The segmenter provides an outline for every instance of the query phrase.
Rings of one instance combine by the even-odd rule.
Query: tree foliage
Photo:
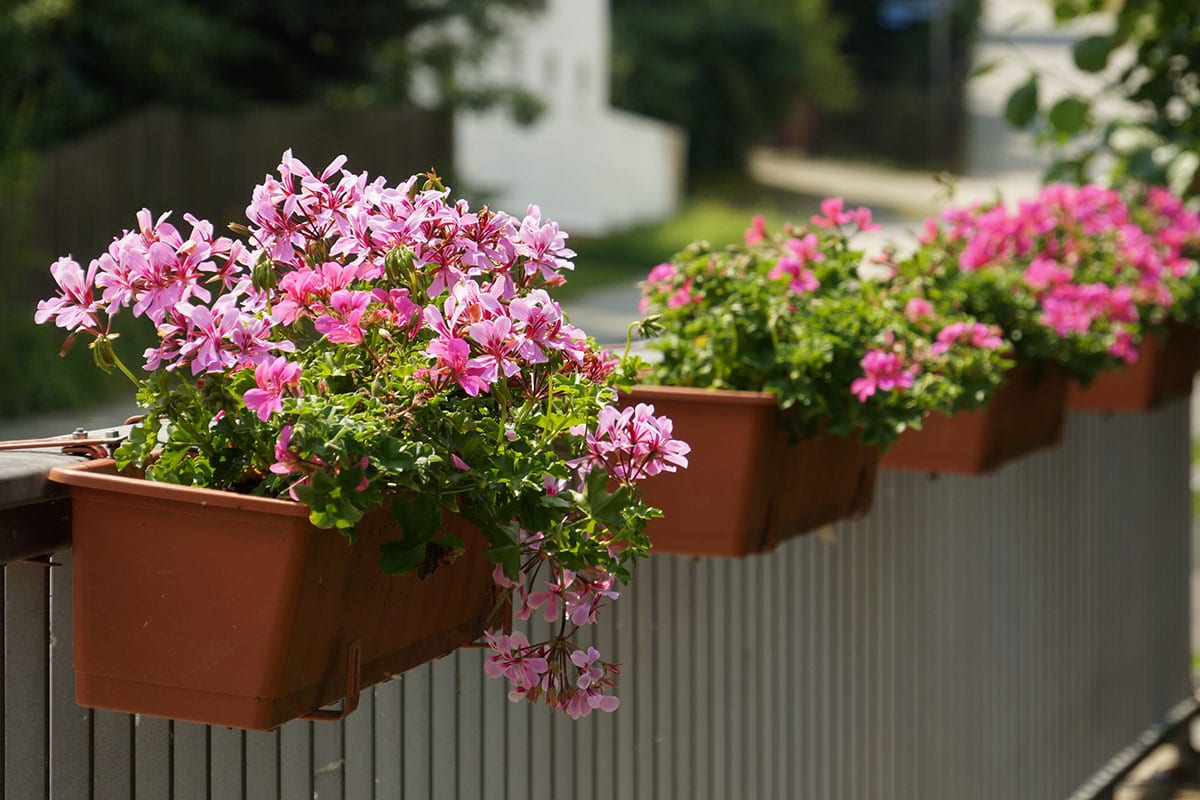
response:
[[[1074,65],[1084,73],[1101,73],[1108,69],[1117,52],[1128,51],[1133,57],[1108,80],[1100,94],[1074,93],[1050,103],[1039,95],[1040,76],[1034,72],[1009,98],[1006,116],[1015,127],[1034,125],[1042,142],[1054,149],[1055,158],[1046,179],[1085,182],[1102,178],[1118,185],[1129,181],[1165,186],[1184,197],[1200,196],[1200,6],[1193,0],[1123,0],[1116,8],[1103,0],[1051,0],[1058,24],[1106,12],[1111,22],[1106,31],[1081,38],[1073,47]],[[1096,105],[1119,100],[1133,109],[1114,120],[1103,119]]]
[[[615,105],[682,125],[688,131],[691,165],[705,167],[736,164],[755,140],[773,131],[798,100],[806,99],[818,108],[847,108],[855,99],[855,79],[838,49],[843,32],[841,24],[829,14],[824,0],[759,0],[752,2],[709,0],[701,2],[614,0],[613,96]]]
[[[527,116],[536,104],[526,95],[504,86],[459,85],[457,68],[483,58],[504,14],[536,6],[538,0],[346,0],[338,3],[298,0],[282,3],[259,0],[0,0],[0,195],[8,204],[0,228],[0,327],[7,334],[0,346],[0,365],[18,380],[0,395],[0,415],[93,400],[111,390],[74,366],[45,365],[58,345],[34,329],[26,308],[13,308],[14,297],[24,297],[31,281],[23,266],[43,263],[50,257],[31,237],[33,204],[29,201],[40,181],[40,151],[141,107],[158,104],[193,110],[232,111],[253,103],[287,104],[316,102],[347,109],[409,101],[417,75],[449,106],[478,106],[499,100]]]
[[[479,58],[497,30],[499,12],[532,6],[531,0],[347,0],[334,6],[318,0],[292,0],[286,4],[250,0],[19,0],[0,13],[0,145],[26,141],[41,146],[101,123],[135,107],[155,102],[190,108],[231,108],[253,101],[276,103],[322,101],[351,107],[410,100],[414,75],[423,72],[435,80],[446,103],[477,104],[490,99],[512,99],[511,94],[484,86],[469,90],[455,83],[455,65]]]

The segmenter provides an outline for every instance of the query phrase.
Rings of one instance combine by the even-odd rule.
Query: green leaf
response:
[[[608,474],[603,470],[593,470],[586,479],[585,492],[585,503],[590,515],[607,527],[614,530],[620,529],[622,525],[622,512],[633,500],[631,488],[625,486],[619,487],[616,492],[608,493]]]
[[[557,495],[540,495],[538,499],[539,504],[543,507],[560,511],[565,511],[572,508],[573,504],[564,498]]]
[[[447,550],[462,552],[466,549],[466,543],[459,536],[451,534],[436,537],[435,544]]]
[[[1097,35],[1078,40],[1073,49],[1074,64],[1082,71],[1093,73],[1103,71],[1107,66],[1109,56],[1114,47],[1114,41],[1110,36],[1102,35]]]
[[[509,541],[503,544],[494,545],[486,552],[491,561],[502,566],[505,575],[511,580],[517,580],[520,572],[520,564],[521,550],[518,543]]]
[[[407,573],[415,570],[424,560],[427,541],[415,540],[407,538],[402,540],[385,542],[381,547],[380,567],[383,572],[391,574]]]
[[[1079,11],[1073,3],[1063,2],[1053,2],[1053,7],[1056,23],[1060,24],[1075,18],[1079,15]]]
[[[392,516],[404,531],[405,541],[416,540],[423,544],[431,540],[436,534],[442,523],[442,510],[436,496],[431,494],[419,494],[409,497],[396,498],[392,506]]]
[[[1036,75],[1031,75],[1028,81],[1011,94],[1006,104],[1005,115],[1011,125],[1018,128],[1024,127],[1030,123],[1036,114],[1038,103],[1038,79]]]
[[[1069,137],[1077,134],[1084,128],[1088,121],[1090,109],[1090,104],[1080,98],[1072,96],[1058,101],[1051,109],[1048,115],[1048,121],[1059,133]]]
[[[416,458],[414,454],[402,446],[401,442],[394,437],[388,436],[381,442],[376,457],[378,462],[383,468],[396,473],[402,473],[413,469],[416,464]]]

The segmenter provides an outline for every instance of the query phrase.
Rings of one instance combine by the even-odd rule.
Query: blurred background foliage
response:
[[[799,102],[816,108],[849,109],[857,101],[855,76],[838,48],[846,30],[840,20],[829,13],[824,0],[613,0],[613,101],[616,106],[681,125],[688,133],[690,165],[694,168],[721,168],[740,161],[750,145],[772,134]]]
[[[1188,199],[1200,194],[1200,3],[1187,0],[1049,0],[1059,26],[1087,20],[1098,31],[1080,39],[1073,47],[1074,66],[1083,73],[1105,75],[1100,93],[1074,91],[1060,97],[1043,97],[1041,75],[1035,71],[1009,97],[1006,111],[1009,121],[1016,127],[1031,126],[1054,157],[1045,179],[1084,182],[1096,180],[1120,186],[1130,182],[1165,186]]]
[[[334,6],[320,0],[291,0],[287,3],[245,0],[10,0],[7,11],[0,11],[0,76],[0,141],[32,143],[41,148],[151,102],[192,109],[228,110],[253,102],[288,104],[315,101],[346,107],[409,102],[418,72],[436,81],[442,97],[450,104],[473,106],[511,99],[511,93],[495,86],[458,86],[455,65],[480,59],[497,32],[499,12],[535,7],[538,0],[457,0],[443,3],[418,0],[345,0]]]
[[[42,252],[31,239],[33,198],[41,178],[41,156],[56,146],[150,106],[211,112],[237,112],[256,104],[313,104],[340,109],[409,104],[415,88],[451,107],[507,106],[518,118],[528,119],[538,111],[535,99],[508,86],[461,85],[457,65],[480,61],[497,32],[502,13],[538,7],[540,0],[346,0],[335,5],[316,0],[279,3],[257,0],[0,0],[0,197],[6,202],[0,225],[0,365],[6,386],[0,394],[0,416],[76,405],[128,387],[89,366],[86,348],[59,360],[60,331],[33,325],[28,299],[33,265],[39,277],[56,254]],[[136,354],[146,342],[123,341],[122,346]]]
[[[859,102],[850,109],[829,108],[819,113],[809,150],[815,154],[882,161],[909,168],[960,171],[965,157],[965,89],[972,66],[972,49],[978,34],[982,0],[840,0],[831,6],[846,27],[840,50],[857,79]]]
[[[959,161],[962,130],[963,90],[979,14],[980,0],[708,0],[613,0],[613,104],[682,125],[689,134],[689,167],[699,171],[721,170],[742,162],[749,147],[764,142],[810,152],[953,169]]]

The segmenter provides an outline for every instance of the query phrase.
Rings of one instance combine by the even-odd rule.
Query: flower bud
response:
[[[429,191],[445,191],[445,186],[440,177],[433,169],[426,173],[422,173],[421,177],[425,178],[423,186],[424,190]]]
[[[325,239],[321,238],[313,238],[309,244],[306,254],[306,260],[309,266],[316,268],[328,261],[328,245]]]
[[[262,291],[273,289],[278,281],[278,275],[273,262],[264,251],[252,269],[252,282],[255,289]]]
[[[117,361],[112,342],[120,334],[108,334],[99,336],[88,346],[92,351],[95,365],[108,374],[116,365]]]
[[[654,338],[661,334],[666,330],[662,322],[662,316],[657,314],[647,316],[635,324],[639,338],[648,339]]]
[[[392,283],[406,285],[413,273],[415,253],[408,247],[400,245],[390,250],[385,256],[384,263],[387,277]]]

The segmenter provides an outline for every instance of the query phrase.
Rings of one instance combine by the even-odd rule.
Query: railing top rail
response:
[[[46,477],[52,468],[76,461],[94,448],[102,448],[119,442],[129,426],[110,426],[94,432],[80,430],[63,436],[0,442],[0,564],[27,559],[66,548],[70,546],[70,524],[69,501],[66,487],[49,481]]]

